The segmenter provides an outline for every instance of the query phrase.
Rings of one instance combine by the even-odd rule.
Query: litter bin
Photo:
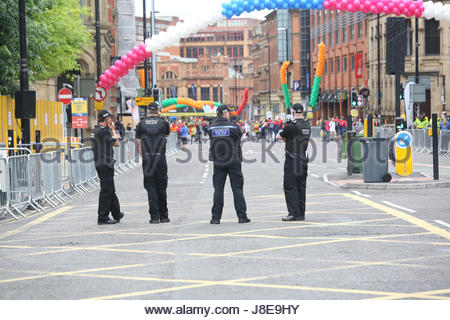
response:
[[[392,177],[388,170],[388,147],[390,139],[386,138],[361,138],[360,140],[363,145],[363,159],[362,163],[363,169],[363,180],[365,183],[378,182],[391,182]]]
[[[362,162],[362,145],[360,140],[363,136],[363,134],[357,134],[353,131],[348,131],[345,141],[343,143],[342,150],[345,146],[345,158],[346,156],[348,161],[347,166],[348,174],[350,175],[353,173],[363,173]],[[349,143],[346,141],[350,141]]]

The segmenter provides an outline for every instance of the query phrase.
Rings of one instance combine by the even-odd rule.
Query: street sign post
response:
[[[136,98],[135,99],[135,105],[138,106],[146,106],[155,101],[154,97],[138,97]]]
[[[88,127],[88,106],[87,99],[83,98],[77,98],[72,101],[72,128],[77,129],[89,128]]]
[[[73,98],[72,92],[67,88],[63,88],[59,90],[58,95],[58,100],[65,105],[66,105],[70,104]]]

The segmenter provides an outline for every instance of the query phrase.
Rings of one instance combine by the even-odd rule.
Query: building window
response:
[[[354,71],[355,69],[355,57],[353,54],[351,57],[351,70]]]
[[[430,20],[425,20],[425,55],[439,55],[440,53],[440,37],[439,22],[434,19]]]
[[[341,67],[341,58],[339,57],[337,58],[336,59],[336,73],[340,73],[341,69],[340,71]]]
[[[196,100],[197,98],[196,91],[198,90],[194,87],[193,89],[193,86],[189,86],[191,87],[188,87],[188,98]]]
[[[330,74],[333,74],[334,72],[334,60],[332,60],[334,59],[330,60]]]
[[[348,68],[347,63],[347,57],[345,57],[347,56],[343,57],[343,72],[347,72]]]
[[[347,29],[346,27],[342,29],[342,42],[344,45],[347,41]]]
[[[363,35],[363,23],[361,20],[359,23],[358,21],[357,28],[357,35],[358,39],[361,39]]]
[[[406,54],[407,56],[411,56],[413,52],[413,35],[411,23],[411,19],[410,19],[408,20],[407,21],[407,34],[406,32],[407,38],[407,47]]]
[[[220,87],[220,101],[218,102],[223,102],[223,87]]]
[[[243,57],[243,46],[228,46],[227,49],[228,56],[233,58],[238,57]]]
[[[180,47],[180,57],[184,57],[184,47]]]
[[[192,47],[186,47],[186,57],[188,58],[192,58]]]
[[[354,31],[354,25],[351,25],[350,28],[350,41],[354,41],[355,31],[354,33],[355,29]]]
[[[339,45],[340,41],[340,31],[339,29],[335,31],[335,41],[336,45]]]
[[[327,61],[325,61],[324,70],[324,74],[327,74],[328,65]]]
[[[219,88],[217,87],[213,87],[213,101],[217,102],[218,100],[219,102]]]
[[[208,67],[206,66],[202,66],[202,68],[201,68],[203,73],[206,73],[208,71]]]
[[[333,46],[333,32],[330,32],[329,35],[329,45],[332,46]]]
[[[210,99],[210,88],[208,87],[201,87],[201,100],[204,101],[209,101]]]

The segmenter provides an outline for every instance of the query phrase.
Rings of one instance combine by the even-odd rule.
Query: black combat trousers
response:
[[[289,215],[294,217],[305,218],[306,189],[306,185],[308,165],[308,159],[304,156],[297,155],[287,153],[284,165],[284,175],[283,188],[284,190],[286,203]]]
[[[244,179],[241,168],[241,163],[239,160],[235,160],[226,165],[214,163],[213,183],[214,189],[214,194],[212,212],[212,217],[215,221],[221,219],[224,203],[224,188],[227,176],[229,176],[232,190],[233,193],[234,205],[238,218],[242,219],[247,217],[246,213],[247,209],[243,191]]]
[[[146,154],[143,159],[144,187],[147,191],[149,204],[149,212],[152,220],[168,219],[167,196],[167,191],[168,178],[167,174],[168,168],[165,154],[158,154]]]
[[[121,217],[119,201],[115,192],[114,175],[114,168],[104,164],[96,165],[96,169],[100,180],[100,187],[98,211],[98,222],[103,222],[109,220],[109,213],[113,214],[112,215],[113,219],[117,220]]]

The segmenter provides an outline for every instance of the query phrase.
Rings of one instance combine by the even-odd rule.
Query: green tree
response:
[[[81,8],[78,0],[26,0],[27,18],[27,43],[28,61],[30,73],[30,81],[44,80],[55,77],[69,70],[76,70],[80,68],[77,61],[83,47],[93,45],[92,37],[87,27],[83,25],[82,16],[90,14],[90,8]],[[18,62],[20,60],[19,41],[18,0],[0,0],[0,94],[13,95],[18,86],[19,73],[20,69]]]

